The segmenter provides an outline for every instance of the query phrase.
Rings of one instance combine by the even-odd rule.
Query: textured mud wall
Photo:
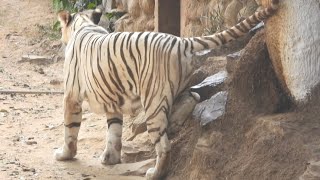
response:
[[[296,101],[305,101],[308,95],[311,91],[320,81],[320,50],[319,46],[320,42],[320,4],[319,0],[287,0],[281,1],[281,5],[277,15],[271,18],[267,23],[266,29],[267,33],[266,40],[276,72],[283,85]],[[263,0],[262,3],[265,4],[267,0]]]
[[[199,36],[205,34],[211,34],[222,29],[235,25],[241,17],[246,17],[254,12],[258,7],[257,3],[253,0],[200,0],[196,1],[192,0],[183,0],[181,12],[181,36],[187,37],[194,36]]]
[[[116,0],[114,5],[118,8],[116,9],[127,12],[124,16],[119,19],[115,24],[115,31],[153,31],[154,29],[154,11],[155,1],[153,0]]]
[[[229,27],[237,23],[242,17],[246,17],[254,12],[258,6],[255,0],[196,0],[198,1],[190,0],[180,0],[181,13],[180,30],[180,35],[184,37],[195,36],[199,36],[205,34],[211,34],[224,28]],[[116,7],[117,10],[128,12],[124,16],[117,21],[115,25],[115,31],[158,31],[158,26],[167,26],[167,24],[161,22],[157,25],[158,20],[156,8],[158,7],[155,0],[113,0],[113,4],[108,6]],[[176,14],[173,12],[169,12],[171,8],[164,7],[164,11],[168,11],[169,14]]]

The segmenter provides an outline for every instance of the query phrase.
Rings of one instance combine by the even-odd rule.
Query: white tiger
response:
[[[107,114],[108,131],[106,147],[101,157],[102,164],[115,164],[120,162],[123,114],[133,112],[137,108],[142,107],[145,111],[145,118],[150,139],[155,145],[157,155],[156,166],[147,171],[147,179],[159,179],[165,176],[168,170],[170,158],[170,144],[166,132],[167,127],[173,102],[179,93],[184,90],[194,69],[192,65],[192,58],[195,52],[215,48],[243,35],[260,22],[270,16],[277,10],[278,0],[272,0],[271,6],[256,13],[228,30],[208,36],[189,38],[182,38],[163,33],[151,32],[120,32],[110,33],[95,24],[100,21],[101,11],[93,11],[90,15],[83,13],[71,14],[62,10],[58,15],[62,28],[62,41],[67,43],[64,68],[64,106],[65,142],[62,148],[56,151],[55,156],[57,160],[68,160],[73,158],[77,151],[77,139],[82,117],[82,110],[81,105],[84,100],[88,101],[92,110],[97,113],[103,113]]]

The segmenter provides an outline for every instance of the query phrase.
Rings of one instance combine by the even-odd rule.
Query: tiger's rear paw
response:
[[[107,165],[112,165],[121,163],[121,154],[120,152],[110,151],[105,150],[100,157],[101,163]]]
[[[162,176],[160,176],[156,169],[157,168],[149,168],[146,173],[146,179],[149,180],[158,180],[162,179]]]
[[[56,150],[54,154],[56,160],[61,161],[70,160],[74,158],[76,154],[76,152],[71,152],[71,151],[64,148],[60,148]]]

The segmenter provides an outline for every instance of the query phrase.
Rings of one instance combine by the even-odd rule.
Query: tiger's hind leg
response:
[[[157,156],[156,163],[155,167],[153,168],[148,169],[146,176],[147,179],[150,180],[160,179],[166,176],[170,163],[170,154],[171,146],[167,136],[166,130],[167,126],[167,112],[164,110],[168,108],[163,108],[151,112],[151,115],[150,113],[150,109],[146,112],[147,114],[146,118],[147,117],[146,121],[147,125],[147,129],[149,136],[151,140],[155,145],[156,152]]]
[[[64,98],[64,126],[65,131],[64,136],[64,143],[63,147],[55,151],[55,158],[60,161],[73,159],[72,158],[76,155],[77,151],[77,140],[82,118],[82,101],[78,100],[74,100],[78,98],[72,98],[69,95]]]
[[[110,165],[117,164],[121,162],[121,154],[122,144],[121,140],[122,136],[122,127],[123,119],[122,115],[114,114],[107,114],[107,118],[108,130],[106,138],[106,146],[104,151],[100,157],[102,165],[103,164]]]

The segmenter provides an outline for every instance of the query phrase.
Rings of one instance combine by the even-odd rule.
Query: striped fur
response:
[[[148,179],[157,179],[165,175],[170,157],[170,144],[166,134],[166,130],[174,98],[185,88],[194,69],[192,65],[192,57],[195,52],[218,47],[245,34],[260,22],[270,16],[277,10],[278,0],[273,0],[271,6],[256,13],[228,30],[208,36],[188,38],[182,38],[163,33],[149,32],[121,32],[109,33],[104,29],[92,23],[92,17],[96,17],[101,12],[93,12],[91,16],[82,13],[71,15],[66,12],[62,12],[58,15],[62,25],[63,41],[67,43],[64,68],[65,78],[65,98],[64,102],[65,112],[65,145],[56,154],[57,160],[65,160],[73,158],[76,153],[76,142],[81,120],[81,104],[84,100],[88,101],[92,110],[97,113],[106,113],[108,125],[107,145],[101,159],[104,164],[120,163],[122,118],[123,114],[132,113],[141,106],[145,111],[147,128],[151,141],[156,145],[157,161],[156,167],[148,170],[147,175]]]

